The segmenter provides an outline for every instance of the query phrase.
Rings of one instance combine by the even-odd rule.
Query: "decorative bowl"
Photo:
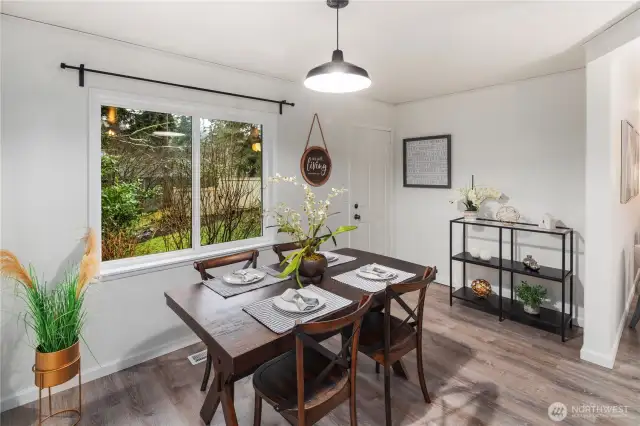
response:
[[[502,206],[496,213],[496,219],[500,221],[505,224],[510,224],[518,222],[521,216],[517,209],[511,206]]]
[[[471,284],[471,288],[473,292],[476,296],[481,298],[485,298],[492,294],[491,284],[487,280],[481,279],[474,279]]]

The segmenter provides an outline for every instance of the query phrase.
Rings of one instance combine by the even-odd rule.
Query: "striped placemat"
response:
[[[291,313],[282,311],[276,308],[273,304],[273,297],[243,307],[243,310],[275,333],[281,334],[291,330],[295,325],[296,321],[307,322],[323,316],[335,311],[343,308],[355,302],[342,297],[313,285],[304,287],[327,299],[324,307],[317,311],[309,313]],[[274,297],[280,297],[279,295]]]
[[[332,267],[335,266],[356,260],[358,258],[354,257],[332,252],[326,252],[331,253],[337,256],[338,260],[335,261],[328,264],[328,267]],[[270,265],[264,266],[261,268],[272,273],[279,274],[285,268],[278,263]]]
[[[268,273],[263,280],[252,284],[242,285],[233,285],[225,283],[222,279],[218,278],[203,281],[204,285],[213,291],[225,298],[241,294],[278,283],[286,280],[289,278],[279,278],[274,276],[267,271],[263,271]],[[245,271],[250,272],[255,271],[250,268]]]
[[[379,280],[372,280],[361,277],[357,275],[357,269],[332,277],[335,280],[371,293],[375,293],[384,290],[388,284],[398,284],[416,276],[416,274],[403,271],[392,268],[382,265],[384,268],[397,273],[397,277],[389,281]]]

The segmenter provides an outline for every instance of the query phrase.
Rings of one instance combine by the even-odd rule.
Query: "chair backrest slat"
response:
[[[248,251],[214,258],[206,259],[200,261],[194,262],[193,266],[200,274],[202,279],[205,280],[215,278],[205,270],[209,269],[216,268],[246,261],[245,265],[243,266],[243,270],[251,266],[254,268],[257,266],[257,259],[260,253],[256,250],[252,250]]]
[[[370,309],[373,299],[370,294],[362,298],[357,308],[352,312],[342,317],[326,321],[298,324],[294,328],[293,332],[296,337],[296,360],[298,424],[306,424],[305,399],[314,392],[317,387],[336,364],[343,366],[348,365],[350,369],[350,380],[355,380],[355,375],[360,329],[362,318]],[[304,346],[319,352],[331,360],[330,364],[324,369],[305,390],[304,374]],[[333,332],[349,326],[353,327],[351,337],[345,342],[339,352],[335,353],[321,345],[309,336]],[[349,397],[355,398],[355,394]]]
[[[286,257],[284,253],[290,251],[300,249],[302,245],[307,240],[301,241],[292,242],[277,244],[273,245],[272,249],[277,255],[280,262],[284,261]]]
[[[385,340],[390,339],[390,335],[396,330],[408,324],[416,328],[416,333],[421,333],[424,309],[426,291],[436,277],[437,272],[437,268],[433,267],[427,267],[421,280],[413,282],[388,285],[385,294],[385,324],[384,326]],[[390,327],[390,307],[392,299],[396,301],[408,315],[401,323],[392,330]],[[402,294],[419,291],[418,303],[414,309],[411,309],[407,303],[401,297]],[[413,318],[414,322],[410,322]]]
[[[288,242],[290,243],[275,244],[272,248],[278,257],[279,261],[282,262],[285,260],[284,252],[291,251],[301,248],[301,242]]]

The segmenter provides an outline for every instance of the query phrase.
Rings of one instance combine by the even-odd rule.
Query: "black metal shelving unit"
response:
[[[559,227],[552,229],[544,229],[534,224],[518,222],[506,224],[494,219],[486,219],[466,220],[462,217],[450,220],[450,306],[455,298],[468,302],[468,306],[498,315],[500,322],[506,318],[541,329],[561,335],[562,342],[566,342],[566,328],[572,328],[573,301],[574,261],[574,229],[565,227]],[[514,236],[517,231],[539,233],[560,236],[562,243],[562,260],[560,269],[543,266],[537,271],[526,268],[522,262],[514,260],[515,247],[514,242]],[[514,298],[514,278],[515,274],[535,277],[546,280],[561,283],[562,287],[562,308],[561,312],[551,309],[541,307],[539,316],[530,315],[524,312],[524,304]],[[498,229],[499,255],[487,261],[472,257],[467,251],[467,226],[480,226]],[[485,298],[478,298],[466,284],[466,264],[478,265],[499,270],[499,294],[493,293]],[[461,224],[463,228],[462,236],[463,242],[462,253],[453,254],[453,224]],[[453,284],[453,261],[461,262],[463,266],[463,286],[454,291]],[[510,235],[510,259],[503,259],[503,231],[508,231]],[[510,298],[503,297],[503,272],[510,272]],[[565,303],[567,278],[569,282],[569,313],[566,313]],[[569,265],[567,269],[567,237],[569,237]]]

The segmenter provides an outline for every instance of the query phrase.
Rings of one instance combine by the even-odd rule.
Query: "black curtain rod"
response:
[[[116,77],[165,85],[175,87],[223,95],[265,102],[278,104],[280,113],[282,115],[283,105],[294,107],[294,103],[287,102],[286,100],[279,101],[271,99],[257,97],[229,92],[221,91],[193,86],[180,84],[157,80],[110,72],[87,68],[82,64],[79,66],[72,66],[61,62],[60,67],[64,69],[78,70],[79,74],[79,86],[84,88],[84,73],[88,72]]]

